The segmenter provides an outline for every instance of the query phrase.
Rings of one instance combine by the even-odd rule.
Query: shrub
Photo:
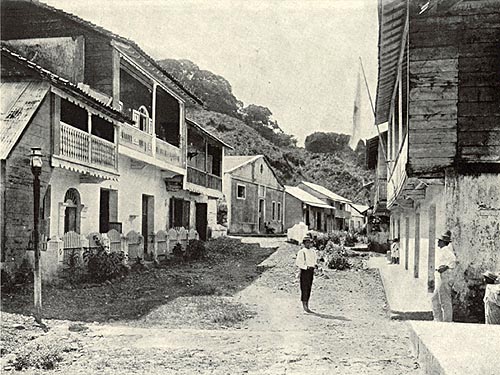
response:
[[[342,245],[336,245],[333,241],[329,241],[325,247],[324,254],[325,252],[324,258],[326,266],[331,269],[343,270],[351,268],[351,264],[348,258],[348,255],[345,249]]]
[[[345,234],[344,241],[344,245],[350,247],[354,247],[357,240],[356,235],[353,233],[348,232]]]
[[[194,239],[193,240],[189,240],[188,244],[186,248],[186,252],[185,257],[188,259],[193,260],[202,259],[205,255],[206,250],[204,241]]]
[[[182,258],[184,253],[182,247],[183,246],[179,243],[177,243],[172,250],[174,258]]]
[[[310,234],[312,238],[313,244],[313,245],[316,249],[320,251],[324,249],[329,240],[329,238],[328,234],[314,231],[311,231]]]
[[[94,281],[100,282],[113,279],[119,276],[126,274],[128,270],[124,263],[125,259],[125,254],[123,251],[117,252],[108,252],[99,240],[97,242],[98,248],[89,248],[85,250],[83,256],[90,278]]]
[[[329,233],[329,240],[336,244],[340,245],[343,237],[343,233],[340,231],[334,231]]]

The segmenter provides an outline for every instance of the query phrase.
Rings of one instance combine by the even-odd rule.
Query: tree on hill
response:
[[[327,133],[321,132],[316,132],[307,136],[305,140],[305,146],[306,150],[316,153],[330,153],[347,150],[350,136],[345,134],[340,134],[332,132]]]
[[[189,60],[164,59],[157,62],[183,84],[192,90],[205,104],[208,110],[222,113],[239,118],[241,117],[240,110],[244,104],[234,96],[230,83],[223,77],[206,70],[202,70],[194,63]]]

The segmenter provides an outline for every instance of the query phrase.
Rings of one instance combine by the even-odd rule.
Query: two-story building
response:
[[[488,269],[497,271],[500,267],[500,123],[500,51],[498,47],[500,24],[500,2],[484,0],[472,1],[435,1],[379,0],[379,65],[376,107],[376,124],[388,123],[386,172],[387,176],[387,207],[390,211],[392,237],[400,237],[401,267],[421,282],[422,287],[431,291],[434,287],[436,238],[446,230],[451,230],[453,247],[458,259],[458,266],[453,270],[456,312],[476,313],[482,309],[481,293],[476,291],[481,281],[481,273]]]
[[[324,221],[326,229],[323,231],[329,232],[336,230],[348,230],[351,216],[351,212],[349,211],[348,206],[352,201],[339,195],[320,185],[305,181],[303,181],[297,186],[301,189],[311,194],[324,202],[328,205],[334,207],[334,210],[326,215],[326,217]]]
[[[196,228],[202,239],[206,238],[207,226],[216,221],[216,200],[222,197],[222,168],[225,144],[205,131],[199,125],[185,120],[185,104],[189,101],[196,104],[203,104],[178,82],[135,43],[73,15],[39,2],[9,1],[2,1],[1,24],[1,41],[11,50],[50,71],[107,107],[111,108],[122,120],[110,128],[106,122],[108,118],[96,115],[62,95],[53,99],[53,116],[60,129],[55,137],[60,144],[42,151],[51,155],[50,165],[57,168],[60,179],[50,185],[48,200],[53,206],[51,222],[65,223],[57,226],[51,225],[50,234],[60,236],[69,231],[80,233],[101,232],[116,228],[120,233],[137,232],[143,236],[144,257],[149,257],[153,251],[155,232],[175,227]],[[95,163],[100,165],[99,174],[89,172]],[[74,224],[66,224],[66,211]],[[197,150],[199,144],[205,145],[202,153]]]
[[[232,233],[259,234],[283,233],[284,188],[276,176],[271,166],[263,155],[253,156],[227,156],[224,161],[224,193],[228,209],[228,231]]]
[[[101,187],[115,184],[119,180],[118,163],[118,142],[119,126],[128,121],[120,112],[99,101],[77,86],[42,67],[2,46],[1,119],[0,143],[1,155],[1,218],[0,233],[2,262],[21,261],[29,247],[33,225],[33,179],[28,158],[32,147],[41,147],[43,155],[43,166],[41,176],[41,193],[42,201],[40,215],[41,222],[40,231],[44,238],[61,235],[72,230],[78,233],[98,231],[99,218],[106,217],[109,222],[118,220],[111,215],[116,202],[112,194],[107,194],[105,203]]]

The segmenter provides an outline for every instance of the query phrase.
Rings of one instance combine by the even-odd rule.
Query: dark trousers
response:
[[[308,302],[310,298],[311,291],[313,280],[314,272],[314,268],[313,268],[305,270],[301,269],[300,272],[300,279],[301,297],[301,301],[304,302]]]

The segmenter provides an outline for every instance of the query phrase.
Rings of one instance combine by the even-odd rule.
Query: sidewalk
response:
[[[371,257],[367,266],[378,269],[384,286],[388,304],[394,319],[406,319],[411,329],[410,337],[414,352],[421,366],[427,374],[444,375],[493,375],[499,373],[500,363],[500,326],[460,323],[446,323],[423,320],[432,320],[432,309],[430,299],[430,293],[426,293],[425,287],[420,280],[414,278],[400,266],[388,264],[385,257]]]
[[[384,256],[378,257],[371,257],[368,262],[368,267],[378,269],[383,283],[388,304],[394,319],[413,320],[432,320],[432,315],[431,294],[426,292],[425,287],[420,279],[412,278],[408,271],[405,271],[401,265],[396,265],[388,264]]]

